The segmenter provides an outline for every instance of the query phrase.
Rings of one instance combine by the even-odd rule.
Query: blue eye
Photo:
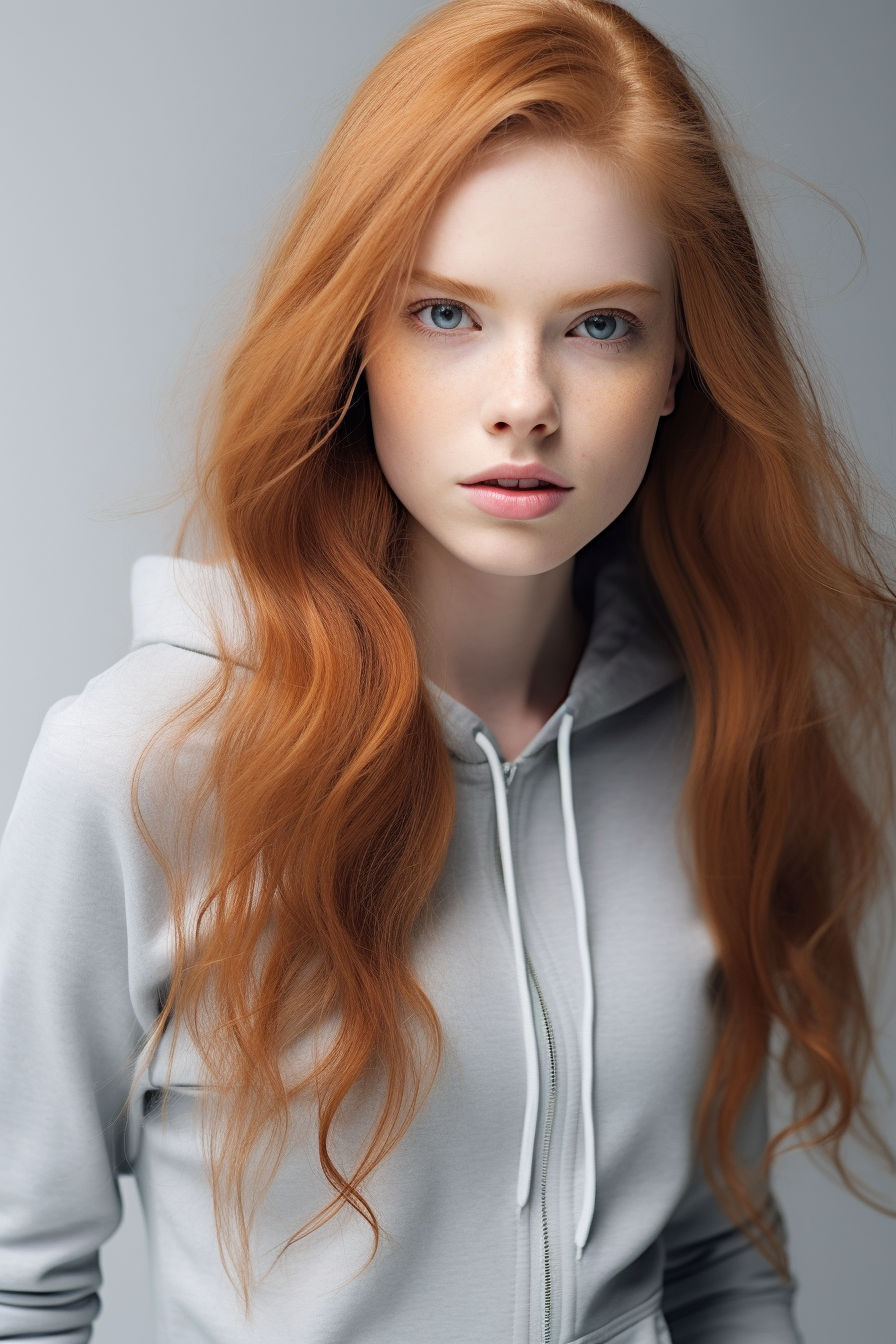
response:
[[[428,302],[416,310],[416,318],[422,325],[430,330],[450,331],[459,328],[471,329],[476,326],[469,313],[459,304],[448,301]]]
[[[458,328],[465,315],[464,310],[457,305],[446,303],[433,304],[424,311],[428,314],[434,326],[440,329],[447,330]]]
[[[575,331],[583,330],[590,337],[599,341],[605,341],[623,338],[631,329],[631,324],[623,318],[616,315],[605,313],[599,313],[586,318]]]

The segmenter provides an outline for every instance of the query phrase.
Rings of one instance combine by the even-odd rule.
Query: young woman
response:
[[[889,794],[885,669],[895,606],[834,439],[782,325],[710,121],[679,61],[626,11],[598,0],[454,0],[402,40],[364,83],[320,158],[298,213],[273,252],[223,381],[197,491],[209,543],[203,562],[147,558],[134,571],[135,651],[47,717],[3,847],[2,1020],[0,1336],[85,1341],[97,1309],[98,1249],[118,1220],[117,1173],[136,1172],[149,1224],[162,1341],[619,1343],[795,1341],[783,1230],[768,1191],[768,1164],[785,1137],[815,1142],[833,1157],[861,1106],[871,1031],[854,948],[861,917],[882,879]],[[773,1024],[796,1105],[793,1127],[769,1138],[762,1082]]]

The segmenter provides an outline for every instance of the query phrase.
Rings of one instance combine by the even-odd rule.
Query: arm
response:
[[[791,1311],[794,1284],[781,1281],[769,1263],[724,1214],[699,1168],[664,1233],[665,1265],[663,1307],[673,1344],[801,1344]],[[758,1088],[743,1118],[740,1132],[745,1159],[755,1161],[762,1155],[767,1131],[765,1086]]]
[[[115,1229],[121,1216],[116,1174],[125,1166],[123,1117],[141,1032],[129,993],[128,932],[124,892],[127,864],[123,852],[133,831],[127,793],[113,804],[108,801],[108,760],[91,759],[80,725],[77,701],[51,710],[31,759],[0,850],[0,1149],[0,1339],[52,1339],[62,1344],[86,1344],[98,1308],[99,1247]]]

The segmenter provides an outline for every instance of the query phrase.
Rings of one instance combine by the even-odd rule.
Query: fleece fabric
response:
[[[47,715],[5,835],[0,862],[0,1339],[86,1344],[99,1306],[99,1249],[120,1221],[119,1175],[135,1173],[148,1222],[160,1344],[667,1344],[795,1344],[791,1291],[719,1209],[697,1162],[693,1122],[713,1046],[713,949],[688,877],[676,815],[692,742],[690,707],[680,668],[643,600],[629,562],[622,555],[600,567],[594,591],[591,636],[565,703],[503,773],[519,913],[536,1034],[539,1099],[528,1201],[516,1204],[528,1071],[497,823],[495,780],[477,733],[501,753],[486,724],[443,693],[433,692],[456,779],[457,819],[446,866],[416,940],[415,967],[440,1019],[445,1046],[436,1082],[411,1128],[364,1186],[383,1231],[374,1259],[369,1226],[350,1209],[284,1251],[289,1235],[327,1203],[332,1192],[319,1171],[313,1109],[297,1109],[293,1141],[256,1221],[253,1242],[258,1280],[247,1315],[219,1257],[198,1111],[204,1082],[188,1036],[148,1057],[144,1047],[166,993],[171,947],[166,881],[134,818],[130,787],[146,743],[213,671],[219,633],[239,639],[239,618],[224,576],[207,566],[155,556],[137,562],[133,584],[135,624],[133,652]],[[559,724],[570,712],[572,790],[595,998],[593,1073],[595,1206],[581,1259],[574,1245],[586,1174],[581,1092],[583,975],[565,846],[557,749]],[[148,760],[146,793],[149,827],[173,824],[182,792],[208,751],[212,725],[192,739],[171,779]],[[350,1166],[379,1104],[374,1088],[348,1105],[336,1142],[336,1155]],[[766,1140],[766,1103],[760,1088],[740,1127],[744,1157],[756,1161]],[[201,855],[193,879],[201,892]]]

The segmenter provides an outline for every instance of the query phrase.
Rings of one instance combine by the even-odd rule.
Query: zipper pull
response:
[[[504,762],[502,766],[505,782],[505,788],[509,789],[510,786],[517,770],[517,764],[514,762]]]

